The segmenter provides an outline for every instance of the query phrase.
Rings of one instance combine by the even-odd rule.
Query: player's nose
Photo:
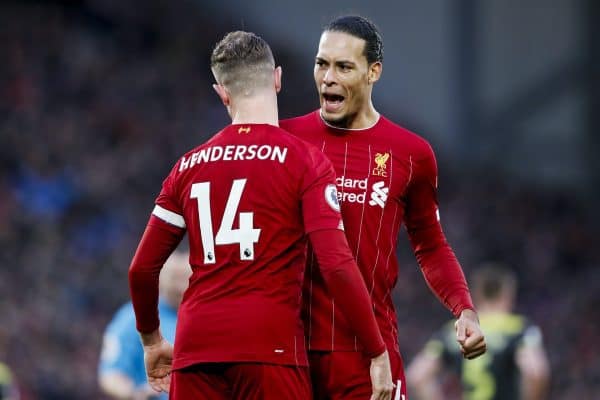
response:
[[[324,83],[328,86],[329,86],[336,82],[336,79],[335,72],[333,68],[328,68],[325,72],[323,76],[323,83]]]

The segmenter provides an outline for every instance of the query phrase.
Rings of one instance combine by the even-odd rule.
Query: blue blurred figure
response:
[[[147,383],[143,350],[137,329],[132,304],[129,302],[120,307],[106,329],[104,336],[98,371],[100,387],[104,393],[115,399],[129,399],[133,400],[152,399],[167,399],[167,394],[160,394],[151,389]],[[161,272],[159,309],[161,329],[167,340],[174,342],[177,313],[184,292],[187,287],[191,271],[189,264],[189,253],[176,252],[171,255]]]

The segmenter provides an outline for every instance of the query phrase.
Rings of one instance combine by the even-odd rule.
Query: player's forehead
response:
[[[344,32],[332,31],[324,31],[321,36],[316,57],[332,62],[339,61],[350,61],[355,62],[366,61],[366,58],[364,54],[365,42],[364,40]]]

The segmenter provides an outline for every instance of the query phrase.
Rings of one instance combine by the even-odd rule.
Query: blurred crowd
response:
[[[209,53],[218,36],[236,27],[225,26],[192,2],[138,1],[99,1],[5,2],[0,6],[0,233],[0,359],[12,368],[24,399],[81,399],[102,398],[97,388],[96,371],[102,332],[115,309],[128,298],[127,269],[161,183],[180,153],[203,141],[228,121],[210,86]],[[519,308],[542,327],[552,366],[552,399],[600,399],[600,325],[595,307],[600,307],[600,281],[593,276],[600,263],[594,244],[599,233],[578,193],[531,186],[501,174],[468,172],[445,162],[443,152],[439,152],[441,176],[441,216],[448,237],[467,273],[482,260],[494,259],[510,263],[520,277]],[[409,248],[400,248],[402,268],[395,296],[399,311],[400,341],[407,360],[449,316],[428,291]],[[287,110],[309,110],[316,106],[316,98],[297,98],[295,104],[286,104]],[[273,44],[276,57],[284,66],[292,59],[293,51]]]

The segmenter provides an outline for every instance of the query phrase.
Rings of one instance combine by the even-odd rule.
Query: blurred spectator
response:
[[[136,326],[132,303],[129,302],[120,307],[108,326],[104,335],[99,366],[99,385],[104,392],[112,398],[126,400],[167,399],[168,395],[157,393],[148,385],[144,362],[144,352]],[[158,307],[161,323],[161,330],[166,339],[174,343],[177,312],[191,273],[188,253],[177,251],[172,254],[161,271],[159,287],[160,298]]]
[[[19,395],[18,390],[13,378],[12,373],[8,367],[4,364],[0,362],[0,400],[19,400]]]

